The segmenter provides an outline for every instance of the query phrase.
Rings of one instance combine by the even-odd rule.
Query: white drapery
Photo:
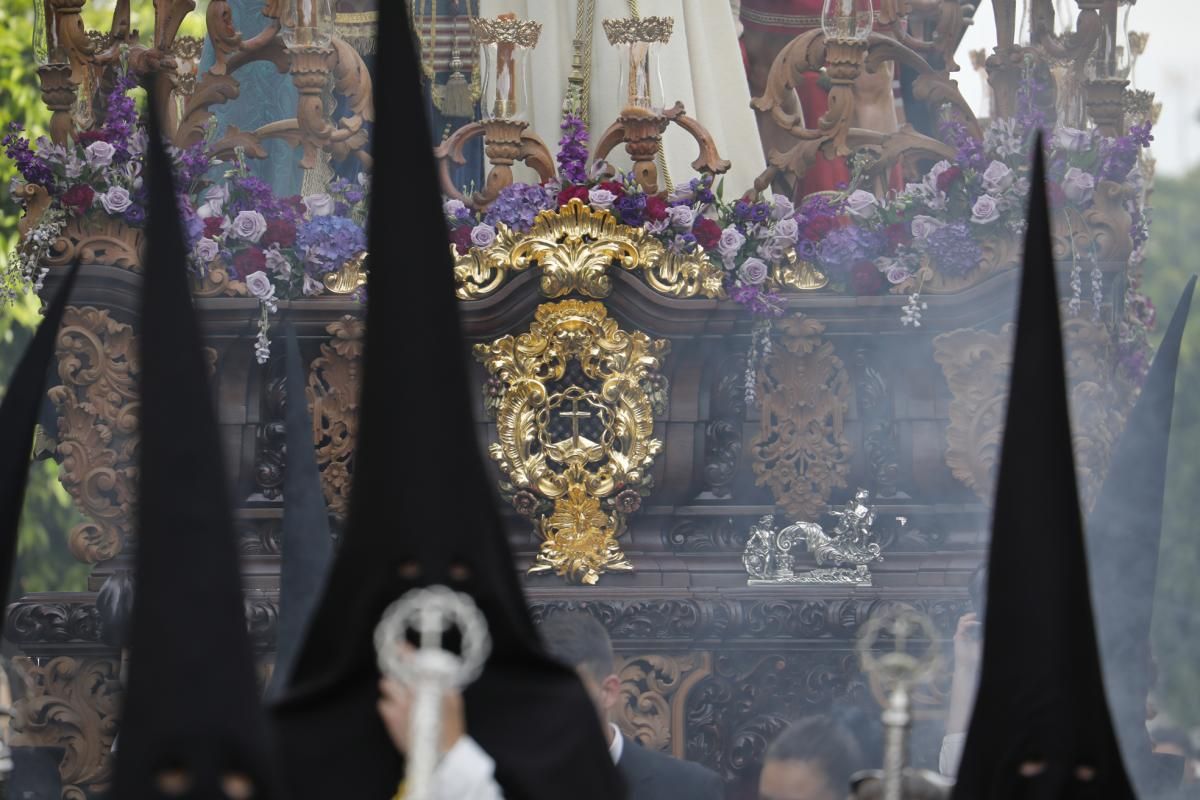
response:
[[[735,20],[728,4],[719,0],[638,0],[641,16],[671,16],[675,22],[671,41],[660,50],[660,67],[667,106],[678,100],[711,133],[721,156],[734,163],[725,180],[725,197],[735,197],[750,189],[765,165],[738,42]],[[480,15],[493,17],[506,12],[542,23],[542,32],[531,63],[531,127],[556,154],[562,105],[572,61],[572,45],[576,29],[576,0],[480,0]],[[631,15],[626,0],[596,0],[592,53],[590,120],[593,143],[616,117],[626,98],[618,90],[620,70],[619,51],[608,43],[600,20]],[[672,125],[664,136],[665,157],[672,179],[679,184],[694,176],[690,165],[699,152],[696,144],[684,130]],[[619,144],[609,159],[618,169],[629,170],[632,164]],[[536,181],[534,172],[523,167],[514,170],[517,181]]]

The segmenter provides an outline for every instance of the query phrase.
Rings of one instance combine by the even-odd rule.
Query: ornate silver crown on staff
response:
[[[388,607],[375,630],[375,642],[380,670],[387,676],[408,688],[413,695],[413,708],[410,720],[410,743],[405,776],[405,800],[427,800],[438,759],[438,746],[442,725],[441,712],[443,695],[449,690],[461,690],[479,676],[492,648],[485,617],[469,596],[440,585],[410,591]],[[456,630],[460,637],[459,653],[444,648],[445,635]],[[414,648],[409,637],[414,634],[417,642]]]

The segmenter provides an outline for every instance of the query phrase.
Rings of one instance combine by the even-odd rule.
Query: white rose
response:
[[[218,258],[220,251],[220,245],[214,240],[207,237],[202,237],[196,243],[194,247],[194,253],[197,261],[203,264],[210,264]]]
[[[124,212],[131,206],[132,202],[129,192],[120,186],[111,188],[107,191],[99,196],[100,201],[106,211],[110,214],[119,214]]]
[[[333,214],[335,204],[333,198],[326,193],[315,193],[317,194],[305,195],[302,199],[309,215],[313,217],[329,216]]]
[[[245,281],[246,286],[251,295],[261,301],[271,301],[274,297],[275,287],[264,271],[257,271],[246,276]]]
[[[105,167],[111,164],[116,151],[115,147],[106,141],[100,140],[92,143],[85,148],[86,159],[88,164],[94,168],[100,168]]]
[[[1063,126],[1055,129],[1052,138],[1052,145],[1057,148],[1072,152],[1081,152],[1088,149],[1092,142],[1092,136],[1089,132],[1069,127]]]
[[[264,216],[256,210],[243,210],[233,220],[229,229],[230,235],[256,244],[265,232],[267,227],[267,223]]]
[[[1077,204],[1085,204],[1091,200],[1095,186],[1095,181],[1092,175],[1076,167],[1070,167],[1065,174],[1062,183],[1063,192],[1068,199]]]
[[[673,206],[669,209],[670,221],[673,226],[686,231],[691,230],[695,221],[695,212],[691,207],[684,205]]]
[[[988,166],[981,176],[985,189],[991,194],[1000,194],[1012,186],[1014,178],[1011,168],[999,161],[993,160]]]
[[[610,191],[603,189],[596,188],[589,191],[588,196],[589,203],[597,209],[606,210],[611,208],[616,199],[616,195]]]
[[[852,215],[864,219],[870,219],[876,214],[878,206],[878,202],[875,196],[870,192],[863,190],[857,190],[850,194],[846,201],[847,211]]]
[[[946,224],[935,218],[925,215],[917,215],[912,219],[911,230],[913,238],[917,240],[923,241]]]
[[[305,273],[302,291],[305,296],[314,296],[322,294],[325,289],[324,285]]]
[[[208,187],[201,195],[203,201],[197,210],[197,215],[202,219],[221,216],[228,198],[228,189],[226,185]]]

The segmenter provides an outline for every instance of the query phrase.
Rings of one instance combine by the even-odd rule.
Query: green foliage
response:
[[[1153,633],[1162,689],[1160,706],[1179,722],[1191,727],[1200,726],[1200,583],[1196,577],[1200,571],[1200,462],[1196,455],[1200,444],[1200,298],[1194,304],[1184,342],[1179,369],[1170,456],[1169,480],[1160,563],[1160,576]],[[1200,170],[1178,179],[1158,178],[1151,201],[1154,208],[1150,242],[1148,246],[1145,289],[1158,307],[1159,323],[1156,333],[1161,336],[1186,280],[1200,270],[1196,219],[1200,217]]]

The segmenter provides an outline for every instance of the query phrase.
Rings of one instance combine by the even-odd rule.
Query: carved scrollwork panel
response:
[[[115,658],[88,658],[56,657],[40,665],[27,658],[14,659],[14,664],[25,675],[27,694],[15,703],[11,745],[61,747],[67,750],[60,767],[63,783],[63,798],[82,798],[102,795],[109,787],[112,770],[111,746],[118,729],[121,688],[119,677],[120,662]]]
[[[325,498],[332,514],[343,516],[348,510],[358,424],[358,405],[365,326],[362,320],[347,316],[326,327],[333,339],[321,346],[321,354],[311,365],[308,381],[307,394],[313,419],[317,461],[320,468]]]
[[[826,508],[832,488],[847,486],[851,446],[844,432],[851,390],[850,378],[831,343],[821,338],[825,325],[814,319],[798,316],[777,323],[777,346],[759,371],[759,395],[762,399],[762,429],[753,444],[754,460],[753,467],[759,485],[769,486],[777,504],[796,520],[816,521]]]
[[[135,490],[139,405],[135,389],[139,366],[132,326],[113,320],[106,309],[68,306],[57,342],[58,375],[61,382],[47,393],[59,413],[56,455],[60,463],[60,480],[89,521],[73,528],[68,537],[73,556],[89,564],[115,557],[120,552],[131,529],[131,513]]]
[[[495,415],[497,441],[488,449],[505,477],[500,488],[511,496],[515,506],[535,517],[542,544],[531,572],[548,572],[593,585],[604,571],[633,569],[617,543],[628,515],[636,512],[651,488],[650,469],[662,445],[653,435],[655,409],[665,406],[666,379],[659,372],[671,345],[639,331],[623,331],[601,303],[570,300],[540,306],[528,332],[475,346],[475,356],[490,372],[488,407]],[[553,510],[541,510],[550,502]]]
[[[626,735],[651,750],[670,751],[680,757],[683,753],[682,736],[675,736],[682,730],[683,703],[691,686],[711,672],[711,657],[710,653],[690,653],[685,655],[661,655],[657,654],[637,655],[626,658],[618,674],[621,681],[621,699],[616,711],[616,723]]]

